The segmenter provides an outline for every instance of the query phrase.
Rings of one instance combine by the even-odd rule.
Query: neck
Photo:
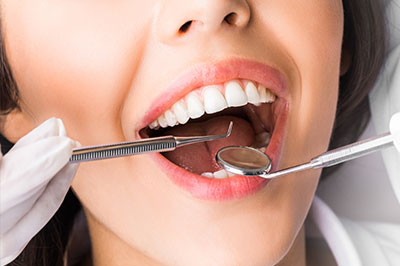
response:
[[[306,260],[305,239],[305,231],[304,226],[303,226],[295,239],[293,244],[288,252],[281,262],[280,262],[275,266],[306,266]]]
[[[99,266],[122,265],[132,265],[155,266],[160,266],[161,264],[156,262],[149,257],[132,247],[103,225],[96,220],[89,212],[85,211],[89,227],[91,241],[92,253],[91,266]]]
[[[129,245],[97,221],[90,213],[86,212],[88,222],[90,231],[92,246],[92,266],[126,265],[160,266],[163,264],[154,260]],[[306,266],[305,243],[305,239],[304,226],[300,231],[287,254],[285,256],[276,266]]]

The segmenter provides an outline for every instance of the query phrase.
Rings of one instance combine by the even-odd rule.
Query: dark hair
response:
[[[368,95],[373,87],[384,63],[387,48],[388,38],[386,23],[384,0],[371,0],[367,1],[349,0],[350,1],[343,0],[344,12],[344,25],[343,48],[351,52],[351,65],[347,72],[340,78],[339,93],[335,122],[329,147],[331,149],[339,147],[356,141],[364,131],[371,117]],[[340,167],[340,165],[328,168],[325,168],[322,173],[322,178],[328,176]]]
[[[370,118],[368,94],[373,86],[383,64],[386,48],[386,33],[384,5],[383,1],[375,0],[343,0],[345,21],[343,46],[351,51],[351,64],[346,74],[340,78],[338,107],[330,145],[330,148],[338,147],[356,140],[364,130]],[[42,265],[61,266],[73,220],[80,207],[78,201],[70,191],[59,210],[51,220],[31,241],[22,253],[11,265],[20,265],[33,266]],[[5,47],[0,35],[0,114],[6,114],[18,107],[18,90],[6,57]],[[5,152],[12,146],[3,137],[0,141]],[[330,170],[325,170],[324,176],[328,174]]]

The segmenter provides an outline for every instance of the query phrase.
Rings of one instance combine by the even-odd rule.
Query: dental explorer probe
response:
[[[222,135],[213,135],[199,136],[181,137],[167,136],[143,139],[135,141],[110,144],[78,148],[73,150],[71,158],[69,160],[70,163],[75,163],[114,158],[132,155],[154,152],[163,152],[175,150],[176,148],[187,145],[197,143],[216,140],[229,137],[231,133],[233,124],[231,120],[226,134]]]
[[[328,167],[361,157],[380,150],[390,147],[394,145],[394,137],[390,132],[367,139],[359,141],[330,151],[324,153],[314,158],[309,162],[277,171],[278,172],[269,173],[271,166],[271,162],[268,156],[262,152],[253,148],[242,146],[228,146],[218,151],[216,158],[219,165],[229,172],[240,175],[249,176],[259,176],[268,179],[272,179],[284,175],[310,169],[316,169]]]

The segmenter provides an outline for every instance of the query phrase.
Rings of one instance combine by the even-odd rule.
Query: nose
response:
[[[156,29],[156,33],[161,41],[165,43],[169,43],[180,39],[185,36],[195,33],[200,34],[204,34],[210,37],[213,34],[224,28],[237,29],[245,28],[249,24],[251,13],[247,0],[164,0],[160,5],[157,14],[155,25]]]

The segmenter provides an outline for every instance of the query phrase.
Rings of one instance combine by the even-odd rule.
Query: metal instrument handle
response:
[[[327,152],[311,160],[311,164],[313,165],[313,168],[321,168],[328,167],[366,155],[385,148],[391,147],[393,144],[393,136],[389,133],[384,133],[384,134],[350,144]]]
[[[158,151],[173,151],[176,147],[176,139],[172,136],[167,136],[165,137],[154,138],[136,141],[113,144],[94,146],[74,149],[72,155],[70,159],[70,163],[76,163],[80,162],[97,160],[127,156],[136,154],[140,154],[153,152]]]

